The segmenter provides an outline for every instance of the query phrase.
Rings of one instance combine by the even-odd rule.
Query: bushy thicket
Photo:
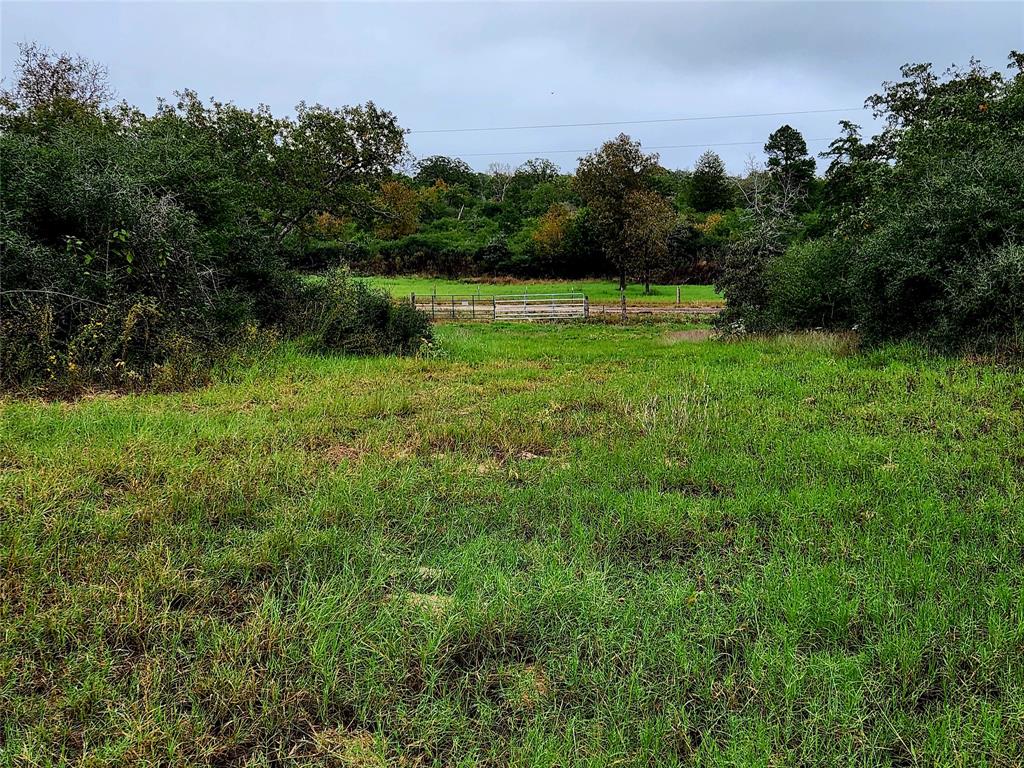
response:
[[[408,304],[394,302],[386,292],[354,279],[347,268],[334,268],[319,280],[308,282],[303,286],[301,300],[295,303],[300,309],[288,320],[293,334],[303,340],[310,350],[320,353],[336,352],[365,355],[394,353],[405,354],[414,352],[433,335],[428,316]]]
[[[125,387],[187,384],[201,378],[211,359],[266,331],[281,332],[312,297],[288,264],[302,226],[322,205],[354,200],[404,152],[404,137],[393,116],[370,105],[336,110],[300,105],[295,120],[277,120],[264,109],[246,110],[215,102],[205,104],[188,91],[148,116],[124,104],[110,108],[101,68],[30,46],[24,48],[19,76],[0,104],[0,171],[3,177],[0,243],[0,384],[65,389],[94,383]],[[393,330],[379,336],[374,351],[408,350],[410,341]]]
[[[952,69],[939,76],[927,65],[904,66],[902,81],[886,83],[882,92],[867,101],[885,121],[885,129],[868,143],[861,140],[857,127],[844,123],[844,133],[825,154],[833,159],[825,179],[817,232],[800,223],[796,213],[802,197],[771,173],[766,173],[762,200],[749,208],[754,225],[744,243],[730,251],[721,280],[729,306],[721,321],[727,326],[758,330],[817,327],[857,327],[869,343],[909,337],[943,349],[1020,349],[1024,330],[1024,64],[1024,55],[1010,54],[1016,74],[1008,79],[973,62],[967,70]],[[821,234],[822,223],[827,235],[807,241],[808,236]]]

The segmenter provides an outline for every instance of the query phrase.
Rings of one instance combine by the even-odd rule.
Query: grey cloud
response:
[[[15,57],[17,41],[34,40],[57,49],[75,51],[106,64],[119,95],[146,109],[176,88],[193,87],[201,93],[247,105],[263,102],[286,114],[299,99],[337,104],[372,100],[395,111],[403,125],[410,129],[617,120],[858,106],[906,61],[931,61],[941,67],[976,55],[991,66],[1003,67],[1010,48],[1024,48],[1024,3],[574,3],[570,4],[82,3],[7,2],[2,5],[1,59],[6,73]],[[746,142],[750,145],[715,147],[735,172],[781,122],[790,122],[809,139],[833,138],[840,115],[809,115],[707,122],[623,126],[647,146]],[[519,162],[528,156],[474,156],[480,153],[592,148],[621,129],[607,127],[469,134],[412,134],[409,142],[415,154],[466,154],[475,167],[484,168],[492,161]],[[663,150],[663,162],[671,167],[688,167],[701,149]],[[566,169],[575,166],[574,152],[550,155]],[[855,110],[849,117],[868,124],[869,114]],[[810,145],[819,152],[827,141]]]

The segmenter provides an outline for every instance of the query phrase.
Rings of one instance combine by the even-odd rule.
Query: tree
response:
[[[864,229],[861,217],[863,206],[872,187],[890,167],[876,158],[874,145],[862,141],[859,125],[844,120],[839,123],[842,133],[819,156],[832,159],[825,173],[822,200],[823,215],[828,226],[835,231],[840,231],[844,238],[858,235]]]
[[[769,322],[767,311],[770,298],[769,268],[773,261],[782,255],[798,228],[796,213],[797,204],[803,199],[798,189],[785,177],[774,177],[751,159],[748,163],[747,176],[741,188],[746,204],[745,214],[750,226],[742,237],[731,243],[725,251],[716,285],[726,296],[727,308],[719,317],[718,322],[725,327],[742,327],[747,330],[766,330]]]
[[[377,231],[380,236],[387,239],[395,239],[416,233],[419,222],[419,197],[416,191],[400,181],[392,180],[382,183],[375,200],[378,218]]]
[[[637,255],[632,249],[634,244],[627,238],[626,231],[632,205],[631,194],[649,189],[653,175],[658,168],[658,156],[644,154],[639,143],[621,133],[617,138],[604,144],[600,149],[581,158],[574,178],[574,188],[588,206],[591,220],[597,232],[609,261],[616,266],[621,291],[625,289],[627,272]]]
[[[779,179],[789,188],[796,191],[805,198],[809,193],[815,172],[815,160],[808,155],[806,142],[800,132],[788,125],[783,125],[769,136],[764,148],[767,158],[766,166],[769,174]]]
[[[556,179],[561,175],[558,166],[548,159],[542,158],[534,158],[526,161],[516,168],[514,174],[516,185],[528,188]]]
[[[734,203],[734,194],[733,187],[726,174],[724,163],[720,157],[710,149],[701,154],[696,163],[690,179],[690,192],[689,197],[690,205],[699,212],[707,212],[731,208]]]
[[[56,53],[35,43],[19,44],[19,55],[15,68],[18,74],[11,89],[0,92],[0,98],[6,111],[24,112],[45,112],[75,107],[94,112],[113,98],[113,91],[108,82],[108,73],[106,68],[81,56],[73,56],[67,53]]]
[[[1024,332],[1024,234],[1024,54],[1010,53],[1011,67],[1019,70],[1010,79],[973,61],[966,69],[951,68],[939,75],[928,65],[904,65],[902,81],[885,83],[881,92],[867,100],[886,126],[871,142],[870,157],[878,167],[866,193],[851,267],[857,322],[871,341],[915,336],[942,348],[959,349],[1003,343]]]
[[[391,112],[380,109],[372,101],[362,105],[331,108],[319,104],[309,105],[301,102],[296,106],[296,120],[286,122],[281,132],[277,178],[280,182],[274,200],[279,226],[279,239],[312,214],[320,210],[342,210],[359,204],[365,185],[384,177],[406,156],[405,133]]]
[[[419,161],[416,166],[417,170],[414,179],[419,186],[430,186],[439,180],[449,187],[461,185],[470,189],[476,184],[476,175],[469,165],[462,160],[441,155],[434,155]]]
[[[504,163],[498,163],[496,162],[489,165],[487,173],[487,183],[490,198],[499,203],[504,202],[505,196],[514,178],[514,170],[511,165]]]
[[[631,267],[644,283],[645,294],[650,294],[651,273],[666,265],[668,237],[676,222],[676,213],[674,207],[663,197],[655,191],[646,189],[632,191],[627,197],[628,214],[623,233],[623,239],[626,251],[629,255]]]

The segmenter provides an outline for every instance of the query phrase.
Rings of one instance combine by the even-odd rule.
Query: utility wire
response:
[[[617,121],[588,122],[555,124],[526,125],[487,127],[432,129],[428,130],[414,130],[407,132],[414,135],[444,133],[483,132],[542,129],[607,126],[643,124],[685,122],[796,115],[818,114],[859,111],[865,107],[788,111],[687,117]]]
[[[586,149],[565,149],[530,151],[510,151],[474,153],[459,153],[453,156],[460,157],[479,157],[513,155],[527,155],[540,156],[559,153],[588,153],[594,151],[593,147]],[[753,141],[707,143],[648,146],[641,147],[645,150],[654,150],[688,148],[716,147],[729,146],[758,145],[763,144],[763,140]],[[831,138],[805,139],[806,143],[811,143],[831,141]]]

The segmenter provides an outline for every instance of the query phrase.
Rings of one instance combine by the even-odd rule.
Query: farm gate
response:
[[[582,292],[534,293],[483,296],[476,294],[452,294],[423,296],[411,295],[409,300],[414,306],[430,315],[432,319],[455,319],[528,321],[586,319],[589,315],[589,301]]]

